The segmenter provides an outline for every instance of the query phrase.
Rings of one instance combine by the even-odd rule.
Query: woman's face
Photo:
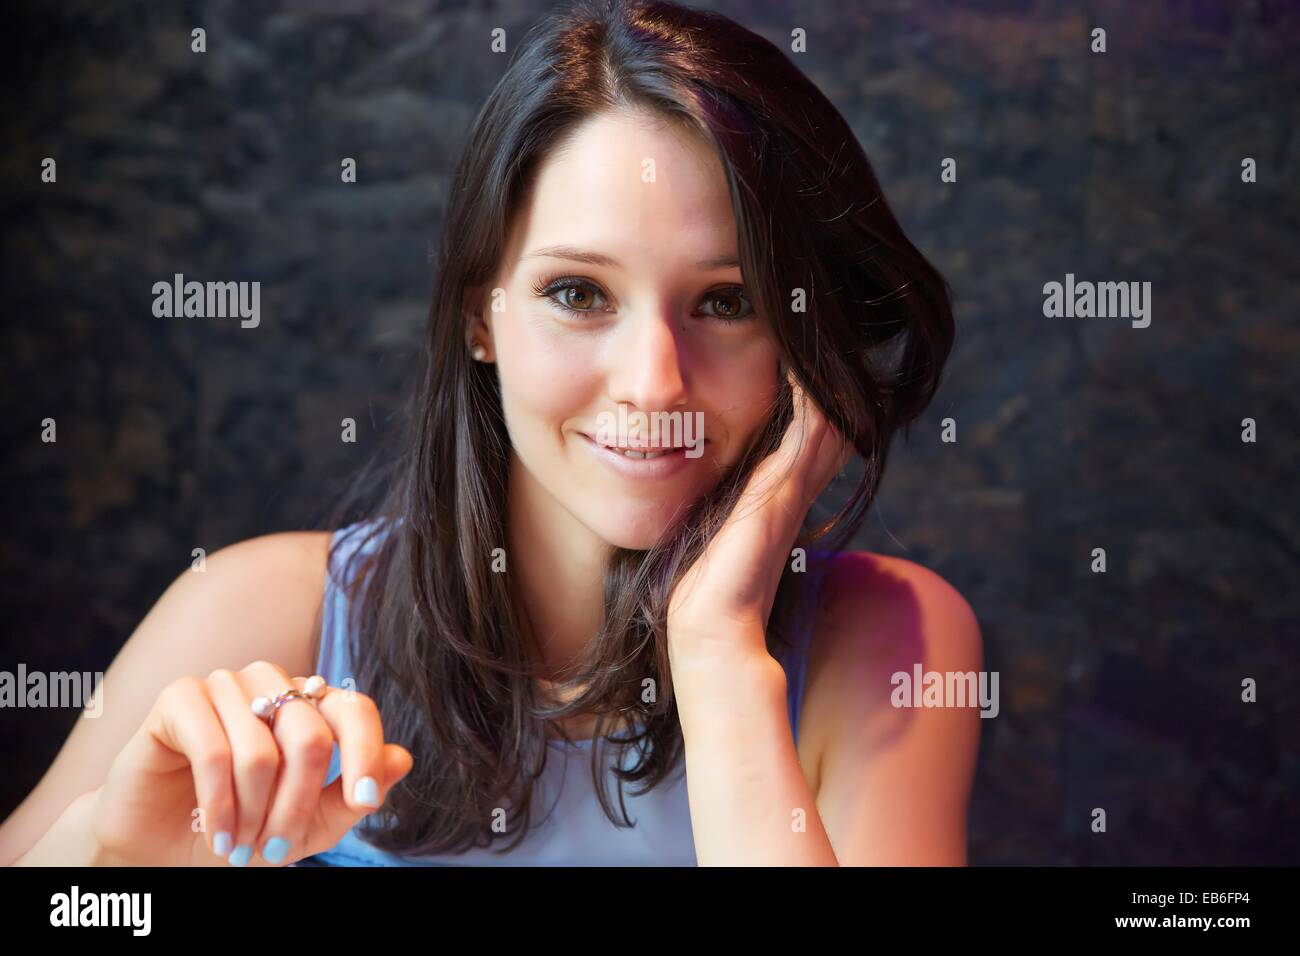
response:
[[[746,295],[738,262],[737,232],[723,167],[707,142],[682,128],[638,113],[593,116],[545,161],[512,229],[494,289],[482,290],[482,322],[474,333],[498,369],[505,419],[513,446],[510,494],[548,513],[537,518],[549,526],[584,527],[610,546],[649,549],[690,503],[710,492],[740,457],[775,403],[781,362],[773,338]]]

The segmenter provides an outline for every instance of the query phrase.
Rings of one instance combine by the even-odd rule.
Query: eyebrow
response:
[[[575,247],[563,245],[554,245],[541,248],[520,257],[520,262],[530,258],[557,258],[594,265],[616,268],[623,268],[616,259],[598,252],[583,250]],[[696,269],[709,270],[736,267],[740,266],[739,260],[734,256],[728,254],[696,262]]]

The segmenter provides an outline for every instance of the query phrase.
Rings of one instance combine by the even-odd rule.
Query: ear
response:
[[[486,290],[484,286],[470,286],[465,289],[462,312],[465,320],[465,340],[467,349],[477,344],[486,348],[490,357],[493,351],[493,341],[490,314],[485,296]]]

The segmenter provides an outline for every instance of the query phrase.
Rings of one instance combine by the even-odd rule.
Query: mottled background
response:
[[[851,120],[903,225],[954,285],[959,337],[939,396],[906,445],[900,441],[860,547],[907,557],[940,572],[970,600],[982,623],[989,669],[1001,672],[1001,716],[986,721],[969,837],[973,864],[1220,864],[1300,861],[1297,638],[1296,391],[1300,153],[1300,7],[1290,2],[784,2],[709,3],[786,48],[793,26],[807,30],[809,52],[796,60]],[[448,177],[468,125],[507,62],[489,51],[489,30],[504,26],[513,44],[545,3],[167,2],[7,4],[3,213],[5,521],[0,533],[4,668],[102,670],[198,545],[211,550],[258,533],[314,526],[393,419],[419,344]],[[7,814],[37,782],[77,717],[73,712],[1,711],[0,813]],[[153,318],[151,284],[173,276],[261,281],[263,324]],[[1153,321],[1145,330],[1116,319],[1044,319],[1041,286],[1069,272],[1083,279],[1152,282]],[[359,183],[340,184],[340,157],[358,159]],[[1109,53],[1089,53],[1091,27],[1107,27]],[[39,183],[42,157],[58,158],[58,185]],[[959,183],[940,184],[939,162],[958,158]],[[1089,572],[1091,548],[1107,548],[1109,573]],[[1090,808],[1108,809],[1108,833],[1090,833]],[[190,53],[189,30],[207,29],[208,54]],[[355,446],[338,440],[343,416],[360,423]],[[1259,702],[1240,702],[1242,677],[1259,680]],[[58,419],[57,445],[39,441],[43,417]],[[958,443],[939,442],[940,419],[958,421]],[[1258,420],[1258,443],[1240,442],[1241,419]],[[1258,183],[1240,182],[1242,157],[1258,161]]]

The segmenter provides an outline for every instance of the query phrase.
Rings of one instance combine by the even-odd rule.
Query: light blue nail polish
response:
[[[228,862],[234,866],[245,866],[250,861],[252,853],[252,849],[251,845],[240,845],[232,852],[228,858]]]
[[[214,851],[216,855],[224,857],[228,856],[231,852],[233,840],[230,832],[226,831],[219,831],[214,840]]]
[[[374,778],[367,776],[359,779],[356,783],[354,789],[354,801],[368,806],[378,806],[380,801],[377,783]]]
[[[290,846],[290,841],[282,838],[276,837],[267,842],[262,851],[263,858],[272,864],[279,864],[285,857]]]

